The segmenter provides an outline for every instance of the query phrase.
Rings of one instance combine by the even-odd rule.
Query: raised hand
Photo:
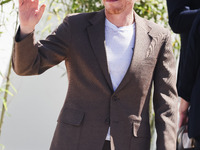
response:
[[[43,4],[39,9],[39,0],[19,0],[19,12],[20,28],[20,32],[21,36],[31,33],[34,29],[37,23],[38,23],[42,16],[44,12],[46,6]]]

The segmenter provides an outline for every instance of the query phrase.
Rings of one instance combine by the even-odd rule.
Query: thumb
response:
[[[40,20],[44,12],[46,5],[44,3],[39,9],[37,13],[38,19],[39,20]]]
[[[187,125],[188,123],[188,116],[185,114],[180,114],[179,121],[179,128],[183,126],[183,125]]]

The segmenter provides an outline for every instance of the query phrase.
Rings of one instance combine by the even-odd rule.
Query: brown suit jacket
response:
[[[111,127],[111,150],[146,150],[150,149],[149,103],[152,84],[154,84],[154,93],[153,97],[157,135],[157,150],[175,150],[177,111],[177,100],[175,66],[175,61],[172,50],[169,31],[153,23],[142,18],[135,14],[136,30],[136,38],[134,52],[130,66],[125,76],[114,93],[108,70],[105,49],[105,15],[104,10],[98,12],[78,14],[66,17],[63,22],[46,40],[42,40],[34,44],[34,37],[33,33],[29,35],[22,41],[16,41],[13,57],[13,66],[16,73],[20,75],[33,75],[40,74],[49,68],[65,60],[69,83],[68,91],[65,102],[60,114],[50,150],[102,150],[105,139],[109,126]]]

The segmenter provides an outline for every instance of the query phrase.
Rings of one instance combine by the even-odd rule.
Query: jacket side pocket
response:
[[[132,123],[132,133],[134,137],[138,137],[141,138],[139,137],[144,138],[150,138],[150,126],[148,122],[147,123],[143,122],[140,120],[133,120]]]
[[[61,113],[57,121],[57,122],[65,124],[68,124],[76,126],[80,126],[84,118],[85,113],[79,110],[74,109],[70,108],[65,108]]]

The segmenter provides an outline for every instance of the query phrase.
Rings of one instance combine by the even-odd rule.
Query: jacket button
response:
[[[105,120],[105,124],[109,125],[110,123],[110,118],[106,118]]]
[[[115,101],[119,100],[119,99],[115,94],[112,99]]]

